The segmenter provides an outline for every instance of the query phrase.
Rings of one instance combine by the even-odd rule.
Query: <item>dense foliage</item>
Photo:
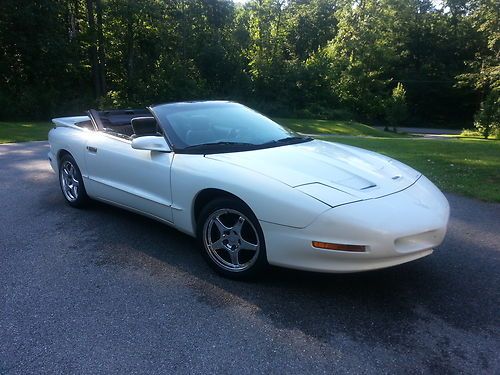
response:
[[[141,106],[156,102],[218,98],[242,101],[270,114],[346,118],[353,117],[381,121],[400,122],[407,117],[414,123],[464,125],[465,121],[472,124],[475,112],[482,110],[475,118],[482,124],[498,111],[499,69],[499,9],[495,0],[446,0],[442,3],[427,0],[253,0],[239,4],[224,0],[3,0],[0,16],[0,119],[43,118],[82,111],[88,107]]]
[[[396,131],[396,127],[402,123],[405,119],[407,115],[406,91],[401,83],[398,83],[396,87],[393,89],[391,98],[389,100],[386,106],[386,117],[388,124],[392,126]],[[388,130],[386,126],[386,130]]]

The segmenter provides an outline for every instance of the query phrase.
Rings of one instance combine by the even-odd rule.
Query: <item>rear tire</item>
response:
[[[88,203],[89,199],[85,189],[82,176],[79,168],[75,160],[70,154],[66,154],[59,160],[59,181],[62,193],[67,203],[73,207],[80,208],[85,207]]]
[[[268,265],[267,260],[264,236],[258,220],[251,210],[244,204],[236,199],[222,198],[213,201],[206,205],[200,214],[197,224],[197,236],[204,258],[215,271],[226,277],[240,280],[254,278]]]

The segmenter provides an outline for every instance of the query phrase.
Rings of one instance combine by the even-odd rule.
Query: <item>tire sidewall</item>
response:
[[[62,157],[59,162],[59,173],[58,171],[59,179],[59,183],[61,191],[66,202],[73,207],[80,208],[85,206],[88,202],[88,197],[85,189],[83,179],[79,167],[74,159],[71,155],[67,154]],[[72,201],[68,200],[64,192],[62,181],[62,166],[67,160],[72,164],[76,171],[77,178],[79,183],[79,187],[78,196],[76,200]]]
[[[255,215],[249,207],[243,203],[235,199],[225,198],[221,198],[213,201],[206,205],[201,212],[197,221],[197,239],[202,255],[209,265],[218,273],[226,277],[239,280],[243,280],[253,278],[265,269],[268,265],[266,251],[265,240],[263,232],[258,220]],[[247,217],[252,223],[256,230],[259,237],[259,242],[260,246],[258,256],[254,264],[249,268],[243,271],[233,272],[226,270],[218,266],[212,259],[208,253],[203,240],[204,233],[203,232],[206,221],[211,214],[217,210],[226,208],[237,210]]]

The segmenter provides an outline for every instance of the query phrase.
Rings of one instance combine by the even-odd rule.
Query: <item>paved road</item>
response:
[[[454,129],[442,129],[430,128],[408,127],[397,127],[398,133],[405,133],[422,137],[428,139],[450,140],[457,139],[462,132],[462,130]],[[383,131],[385,127],[377,126],[374,128]]]
[[[456,129],[447,129],[431,128],[409,127],[398,127],[398,132],[403,133],[417,134],[426,135],[457,135],[461,134],[462,130]],[[383,131],[385,127],[381,126],[375,126],[376,129]]]
[[[452,209],[449,237],[431,257],[392,269],[355,275],[321,275],[278,269],[274,269],[257,282],[234,282],[216,276],[202,261],[191,238],[156,222],[100,203],[87,210],[76,210],[65,204],[56,181],[45,160],[46,142],[0,146],[0,373],[12,374],[41,373],[222,373],[235,374],[258,373],[456,373],[487,374],[500,373],[500,207],[448,194]]]

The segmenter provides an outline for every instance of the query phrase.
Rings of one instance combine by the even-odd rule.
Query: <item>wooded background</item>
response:
[[[384,123],[393,91],[404,90],[408,111],[407,122],[415,125],[461,127],[472,125],[474,114],[483,106],[498,107],[500,42],[498,1],[492,0],[448,0],[441,2],[421,0],[254,0],[235,5],[231,0],[66,0],[1,0],[0,16],[0,119],[45,119],[52,116],[79,113],[91,107],[136,107],[158,102],[204,99],[229,99],[242,102],[271,115],[334,118],[353,118]]]

